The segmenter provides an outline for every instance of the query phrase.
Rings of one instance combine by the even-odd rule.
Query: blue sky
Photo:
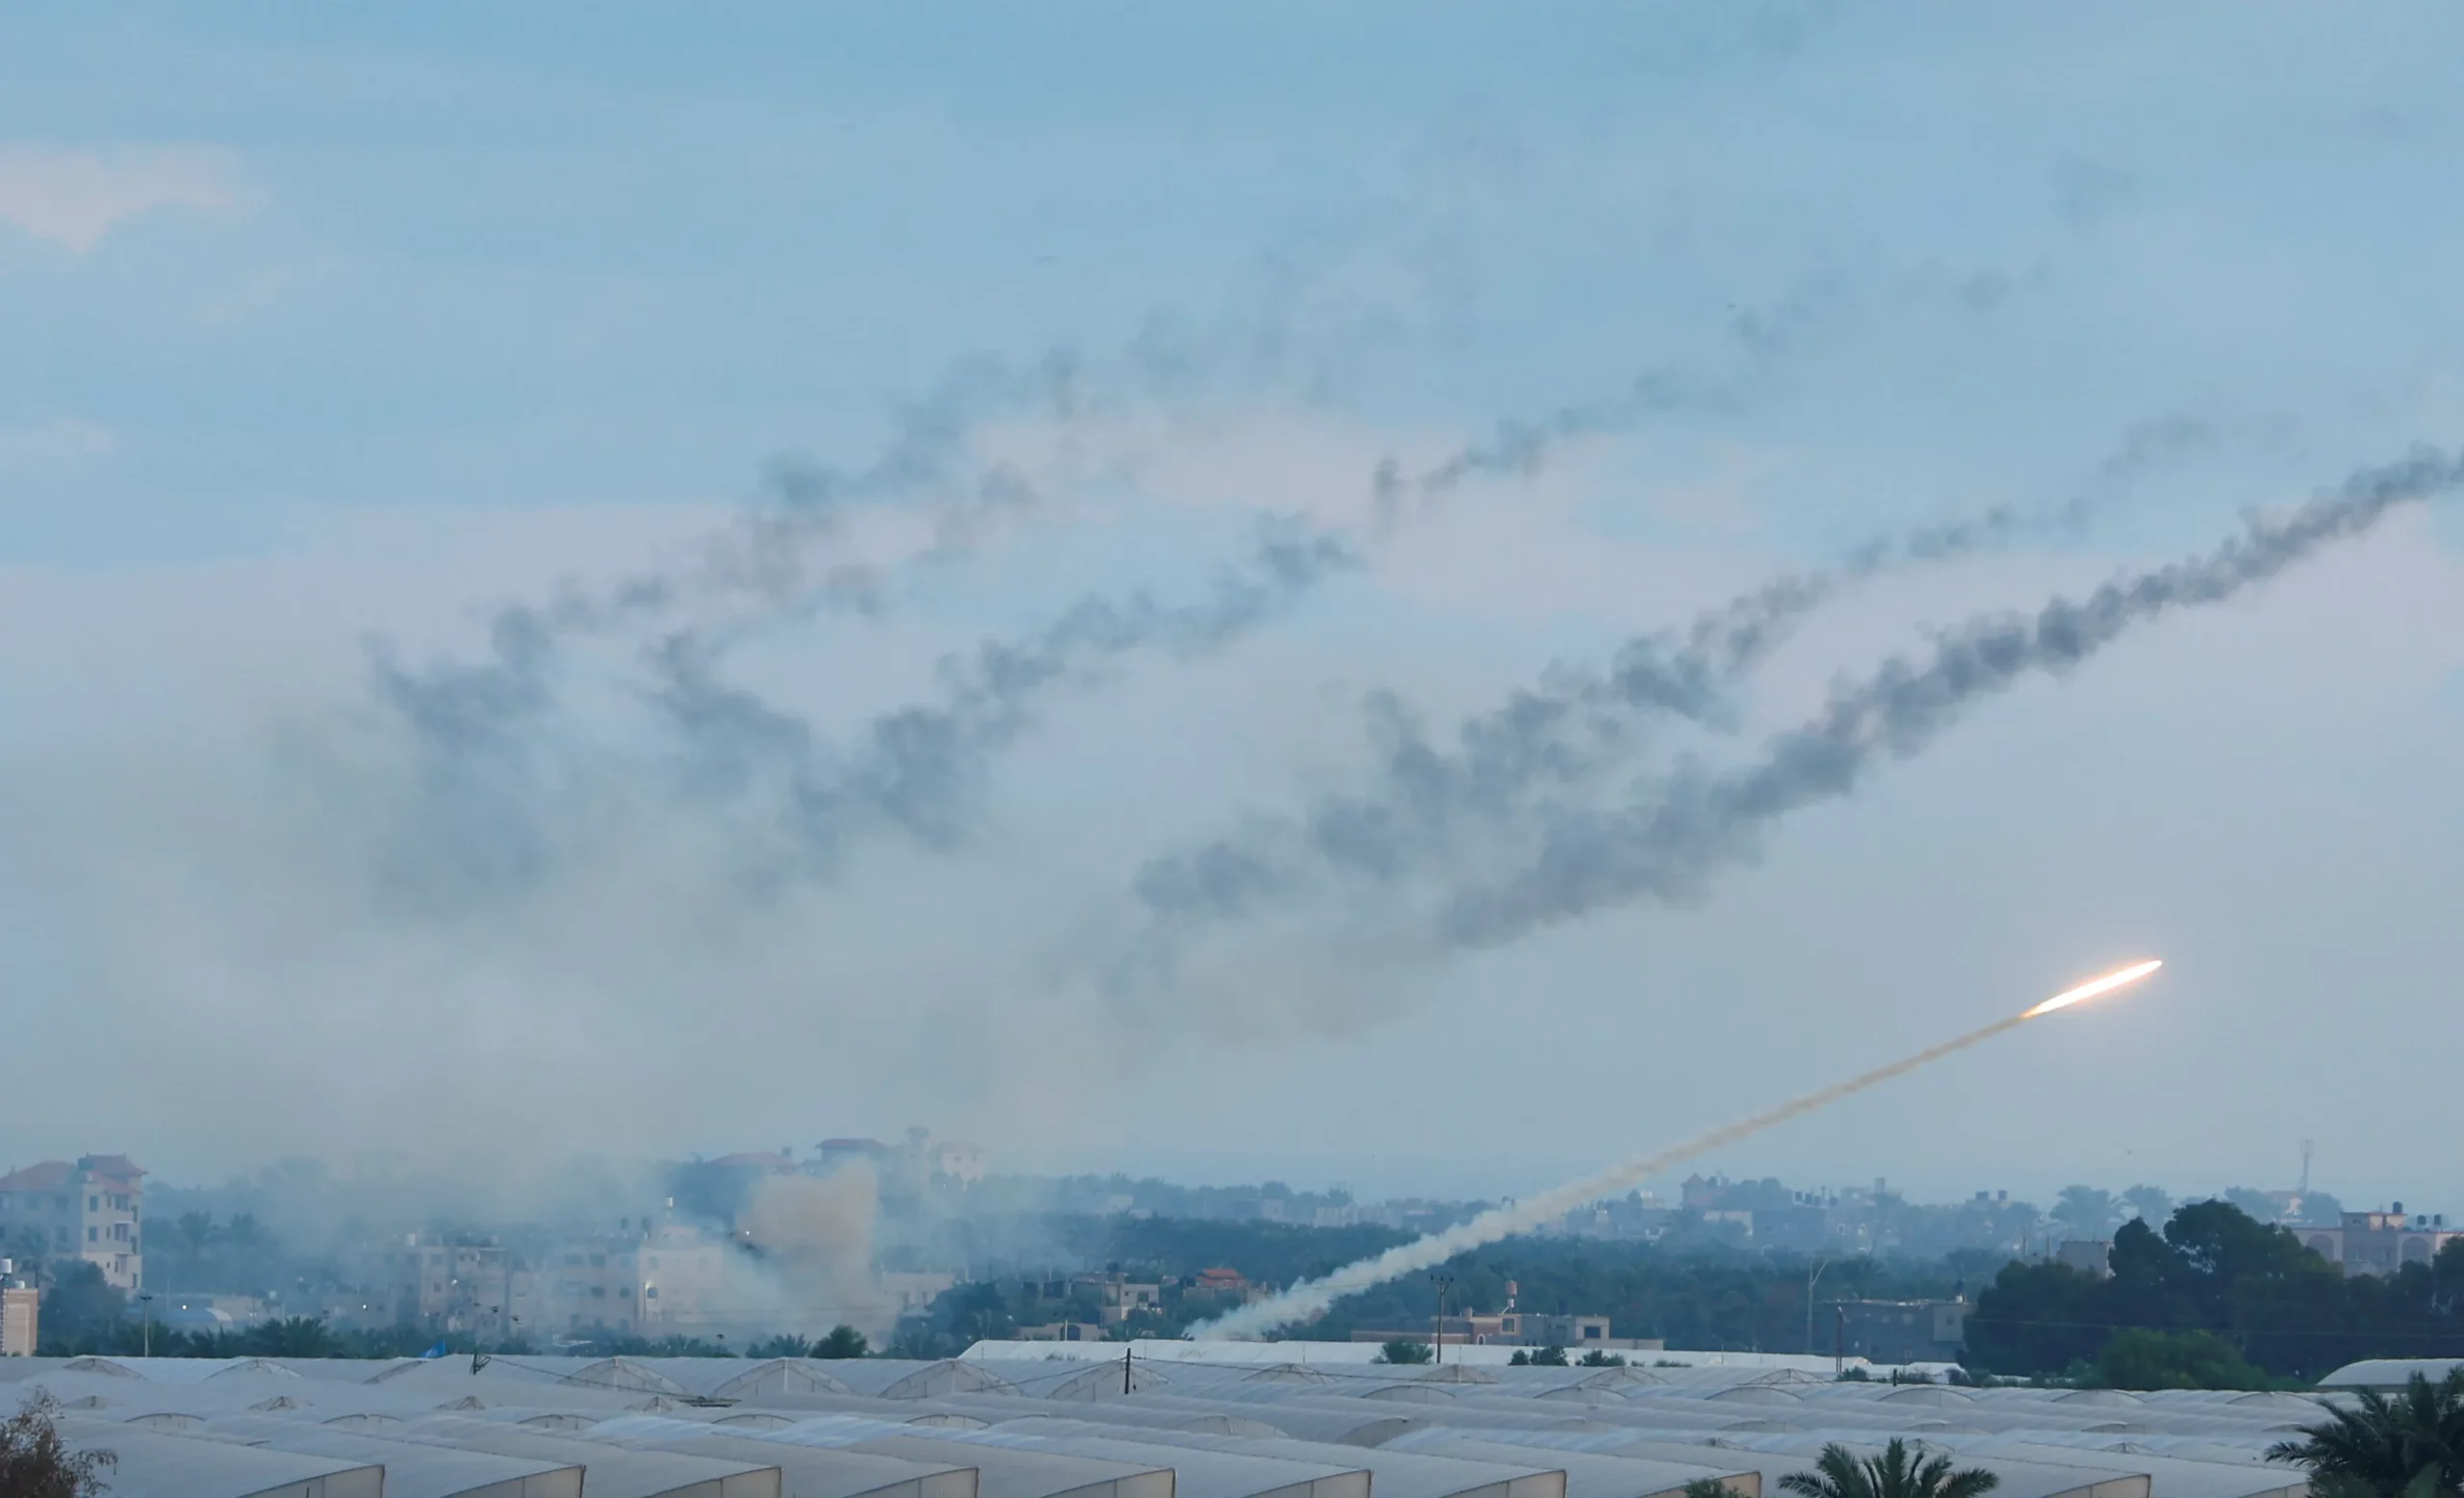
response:
[[[1884,577],[1809,621],[1691,754],[1737,755],[1929,630],[2187,554],[2408,445],[2464,440],[2455,13],[2438,8],[1636,6],[732,6],[42,8],[17,18],[0,66],[0,972],[33,1042],[76,1064],[0,1101],[18,1154],[114,1147],[189,1173],[301,1149],[396,1148],[406,1117],[466,1098],[432,1146],[714,1149],[930,1122],[1004,1141],[1013,1159],[1442,1190],[1519,1190],[1930,1039],[2147,948],[2174,958],[2161,1005],[1950,1068],[1718,1164],[1811,1179],[1895,1175],[1922,1187],[2276,1183],[2304,1137],[2348,1194],[2464,1204],[2446,1155],[2386,1129],[2383,1098],[2434,1094],[2451,1043],[2464,528],[2443,501],[2230,606],[2156,625],[2072,675],[1986,702],[1945,742],[1783,828],[1696,904],[1611,911],[1493,951],[1399,962],[1376,899],[1229,929],[1201,963],[1124,998],[1118,968],[1143,863],[1359,787],[1375,766],[1364,697],[1398,692],[1434,730],[1785,570],[1928,520],[2085,507],[1964,562]],[[879,838],[786,887],[747,885],[734,851],[777,837],[778,802],[677,800],[679,747],[641,712],[650,631],[576,639],[536,752],[564,779],[509,812],[577,856],[526,889],[445,916],[388,896],[416,787],[368,673],[372,638],[417,665],[482,660],[493,609],[706,557],[784,453],[857,468],[969,360],[1030,371],[1066,354],[1084,408],[1014,402],[964,424],[967,463],[1011,462],[1045,500],[922,560],[929,505],[876,503],[823,549],[882,569],[877,618],[722,601],[727,672],[842,748],[880,711],[937,691],[937,659],[1032,633],[1083,596],[1196,598],[1266,513],[1357,541],[1366,561],[1198,659],[1133,656],[1043,705],[988,759],[951,842]],[[1646,374],[1681,396],[1378,529],[1370,477],[1384,457],[1417,473],[1517,422],[1611,401]],[[89,1139],[69,1080],[107,1065],[136,1080],[119,1138]],[[719,1097],[568,1131],[537,1126],[610,1091],[653,1100],[719,1076]],[[250,1100],[200,1129],[177,1079],[201,1063]]]

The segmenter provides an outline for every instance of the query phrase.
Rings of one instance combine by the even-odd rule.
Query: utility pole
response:
[[[1437,1312],[1433,1326],[1433,1366],[1443,1366],[1443,1330],[1448,1293],[1453,1281],[1452,1277],[1445,1274],[1431,1274],[1429,1279],[1437,1288]]]
[[[1132,1348],[1125,1344],[1123,1357],[1122,1375],[1123,1379],[1122,1392],[1125,1396],[1132,1393]]]
[[[154,1298],[152,1294],[141,1292],[138,1297],[141,1303],[142,1356],[150,1358],[150,1302]]]
[[[1844,1373],[1844,1305],[1835,1305],[1835,1379]]]
[[[1809,1275],[1806,1302],[1806,1351],[1810,1356],[1812,1351],[1814,1302],[1813,1298],[1816,1284],[1820,1276],[1828,1268],[1829,1258],[1824,1258],[1817,1263]]]

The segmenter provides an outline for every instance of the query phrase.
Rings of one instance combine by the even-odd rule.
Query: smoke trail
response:
[[[846,843],[866,832],[897,831],[929,847],[958,843],[985,760],[1022,733],[1040,706],[1057,692],[1091,680],[1107,662],[1145,649],[1186,659],[1218,650],[1292,605],[1329,575],[1358,565],[1359,555],[1344,537],[1270,522],[1261,528],[1250,555],[1218,579],[1211,596],[1199,603],[1168,607],[1140,593],[1124,602],[1091,596],[1023,637],[982,642],[971,655],[943,661],[938,700],[895,710],[873,718],[849,753],[830,752],[806,722],[719,680],[709,656],[689,639],[671,639],[653,659],[659,679],[651,699],[686,746],[689,786],[703,795],[771,797],[797,865],[806,871],[828,867]]]
[[[1535,861],[1503,881],[1456,893],[1441,916],[1441,936],[1452,945],[1492,945],[1609,904],[1643,898],[1676,900],[1696,897],[1712,871],[1753,857],[1760,830],[1807,805],[1850,794],[1881,759],[1919,753],[1979,698],[2005,689],[2029,673],[2070,670],[2142,623],[2172,610],[2225,601],[2334,543],[2365,532],[2395,506],[2464,484],[2464,457],[2420,448],[2395,463],[2363,470],[2279,520],[2247,519],[2245,531],[2207,555],[2109,581],[2080,602],[2057,597],[2032,616],[1988,615],[1942,633],[1922,664],[1896,658],[1862,682],[1837,688],[1813,721],[1771,742],[1760,760],[1736,770],[1682,770],[1644,801],[1614,811],[1553,808]]]
[[[1199,1339],[1256,1338],[1279,1328],[1317,1319],[1341,1298],[1408,1275],[1441,1265],[1456,1255],[1531,1229],[1590,1202],[1629,1189],[1691,1159],[1802,1116],[2014,1029],[2035,1016],[2033,1011],[2014,1016],[1696,1137],[1668,1149],[1632,1160],[1522,1201],[1490,1210],[1447,1230],[1401,1245],[1232,1312],[1190,1332]]]
[[[569,584],[546,601],[506,605],[490,620],[487,659],[411,670],[381,641],[371,644],[372,692],[444,778],[483,772],[450,766],[512,736],[552,709],[558,648],[569,638],[656,628],[683,613],[735,610],[735,624],[826,612],[878,613],[886,596],[885,569],[875,562],[816,557],[860,511],[894,509],[921,517],[929,535],[907,564],[928,564],[966,555],[998,524],[1047,508],[1044,482],[1015,463],[984,460],[975,439],[996,421],[1027,417],[1067,431],[1147,400],[1185,399],[1238,382],[1283,380],[1313,394],[1362,353],[1399,339],[1399,318],[1377,308],[1309,305],[1308,288],[1285,274],[1268,284],[1262,305],[1236,308],[1208,323],[1154,313],[1110,355],[1093,359],[1065,343],[1017,362],[987,355],[959,361],[921,394],[895,406],[888,435],[870,458],[844,466],[794,454],[769,465],[762,503],[741,512],[677,560],[650,565],[593,591]],[[670,631],[697,633],[707,622]]]
[[[1604,400],[1567,404],[1537,419],[1502,418],[1487,437],[1465,445],[1408,478],[1399,460],[1389,456],[1374,469],[1372,486],[1380,522],[1399,520],[1407,501],[1432,502],[1475,478],[1535,477],[1567,444],[1587,438],[1624,433],[1652,419],[1691,411],[1732,415],[1747,406],[1790,356],[1810,342],[1816,328],[1848,296],[1844,285],[1835,274],[1811,277],[1767,307],[1732,310],[1726,323],[1727,337],[1743,354],[1739,370],[1714,376],[1665,365],[1647,370],[1621,391]]]
[[[1229,917],[1303,891],[1317,868],[1371,883],[1394,883],[1423,874],[1471,828],[1505,825],[1529,814],[1534,795],[1564,793],[1630,760],[1646,745],[1641,730],[1656,719],[1675,718],[1715,728],[1727,726],[1733,688],[1785,640],[1799,621],[1857,583],[1897,567],[1956,559],[1999,543],[2025,521],[2006,505],[1966,520],[1938,524],[1865,543],[1834,567],[1783,574],[1698,616],[1682,631],[1637,637],[1618,649],[1604,672],[1555,666],[1541,683],[1461,726],[1453,753],[1434,745],[1391,695],[1371,698],[1372,726],[1381,742],[1380,785],[1369,792],[1322,798],[1299,827],[1270,822],[1188,852],[1152,859],[1138,874],[1134,888],[1150,911],[1168,917]]]

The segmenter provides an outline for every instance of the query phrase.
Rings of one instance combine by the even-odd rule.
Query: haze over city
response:
[[[2464,1169],[2444,1126],[2464,1035],[2464,7],[1789,0],[594,4],[217,5],[134,0],[0,15],[0,1498],[2464,1498]]]
[[[932,1122],[1024,1169],[1483,1200],[1531,1194],[1997,1019],[2128,960],[2168,959],[2145,994],[2005,1038],[1703,1163],[1794,1183],[1892,1181],[1923,1200],[2154,1181],[2179,1194],[2292,1186],[2305,1139],[2345,1202],[2464,1203],[2452,1152],[2407,1111],[2441,1095],[2454,1047],[2464,588],[2453,482],[2464,427],[2451,13],[2094,7],[1955,13],[1784,4],[1719,8],[1150,10],[1055,27],[1024,12],[745,10],[710,19],[556,6],[303,15],[162,6],[18,17],[1,60],[0,421],[0,991],[8,995],[7,1165],[116,1149],[192,1188],[291,1158],[484,1177],[490,1206],[591,1158],[616,1170]]]

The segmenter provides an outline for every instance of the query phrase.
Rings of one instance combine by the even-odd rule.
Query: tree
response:
[[[2109,1192],[2085,1185],[2072,1185],[2063,1189],[2050,1215],[2069,1227],[2074,1233],[2089,1239],[2103,1239],[2108,1225],[2115,1215],[2115,1200]]]
[[[792,1333],[779,1333],[756,1343],[749,1349],[748,1356],[754,1358],[800,1358],[812,1356],[817,1344]]]
[[[2171,1209],[2171,1198],[2162,1188],[2149,1184],[2136,1184],[2121,1193],[2120,1200],[2131,1208],[2142,1222],[2153,1224],[2163,1221]]]
[[[1563,1367],[1568,1366],[1567,1353],[1563,1347],[1552,1345],[1537,1349],[1531,1356],[1531,1364],[1535,1366]]]
[[[46,1341],[73,1345],[110,1337],[126,1320],[126,1293],[109,1284],[100,1265],[88,1260],[64,1260],[55,1266],[53,1288],[43,1297],[38,1324]]]
[[[1625,1366],[1628,1360],[1622,1356],[1595,1348],[1587,1352],[1580,1360],[1580,1366],[1596,1368]]]
[[[339,1355],[343,1345],[321,1317],[294,1316],[266,1322],[244,1332],[244,1344],[251,1355],[266,1356],[325,1357]]]
[[[1387,1364],[1401,1365],[1418,1365],[1431,1363],[1433,1353],[1429,1345],[1407,1339],[1395,1339],[1384,1342],[1377,1359]]]
[[[2269,1449],[2269,1459],[2297,1463],[2310,1470],[2312,1489],[2326,1498],[2421,1498],[2464,1490],[2464,1368],[2458,1368],[2435,1384],[2420,1372],[2393,1398],[2374,1390],[2362,1390],[2357,1405],[2332,1409],[2326,1422],[2304,1428],[2302,1439],[2283,1441]]]
[[[1825,1444],[1812,1471],[1785,1473],[1780,1480],[1781,1488],[1801,1498],[1979,1498],[1998,1485],[1998,1475],[1983,1468],[1953,1469],[1949,1457],[1939,1455],[1920,1459],[1904,1438],[1893,1437],[1879,1456],[1861,1459],[1837,1443]]]
[[[0,1424],[0,1493],[10,1498],[87,1498],[106,1491],[101,1471],[116,1464],[116,1455],[106,1449],[71,1453],[58,1432],[56,1420],[60,1406],[48,1392],[38,1391],[27,1399],[15,1415]]]
[[[868,1354],[868,1342],[865,1336],[851,1326],[842,1324],[835,1327],[814,1346],[811,1356],[818,1358],[833,1359],[861,1358]]]
[[[1722,1480],[1714,1478],[1699,1478],[1687,1481],[1681,1491],[1682,1498],[1735,1498],[1734,1492]]]
[[[177,1244],[191,1260],[202,1257],[204,1251],[220,1237],[220,1230],[210,1212],[189,1212],[179,1215],[174,1224]]]
[[[2133,1328],[2117,1333],[2096,1356],[2097,1382],[2108,1387],[2136,1390],[2171,1389],[2259,1389],[2269,1386],[2268,1375],[2246,1359],[2237,1348],[2221,1337],[2204,1330],[2168,1331]]]

